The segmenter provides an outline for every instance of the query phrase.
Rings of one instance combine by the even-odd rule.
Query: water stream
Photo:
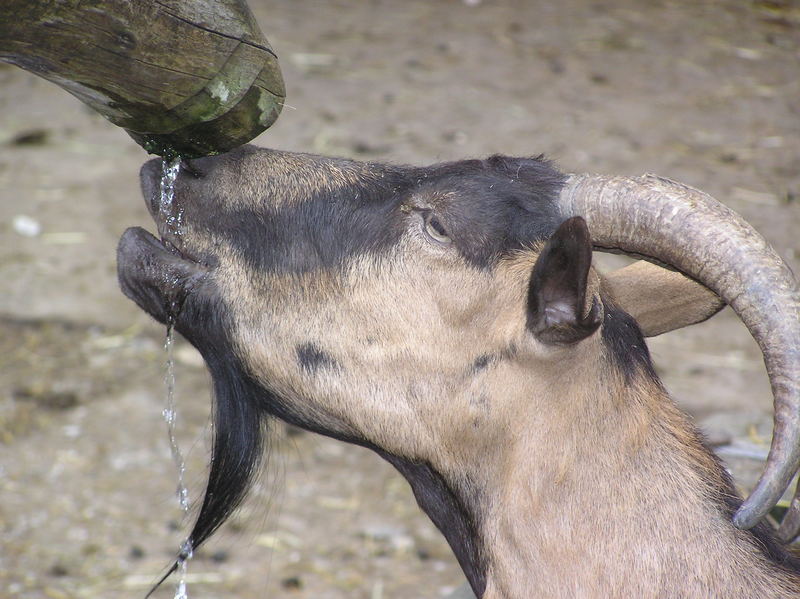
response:
[[[162,162],[162,178],[160,184],[160,199],[159,210],[161,219],[166,225],[168,231],[178,236],[182,235],[181,226],[183,212],[182,208],[174,206],[174,185],[180,171],[181,159],[178,157],[170,160],[164,159]]]
[[[175,398],[175,379],[173,350],[174,340],[174,324],[177,317],[178,306],[172,305],[169,309],[167,329],[164,347],[166,355],[165,381],[166,395],[166,405],[162,413],[167,425],[168,438],[172,456],[178,472],[177,488],[176,493],[184,521],[188,515],[190,505],[188,489],[185,482],[185,461],[176,437],[176,430],[178,413]],[[180,170],[180,158],[163,161],[160,190],[161,194],[159,208],[161,222],[165,223],[167,232],[174,237],[178,237],[182,234],[181,227],[182,209],[174,205],[174,185]],[[179,578],[173,599],[188,599],[187,586],[187,563],[192,557],[193,549],[188,538],[181,544],[178,560],[178,572]]]
[[[173,323],[168,324],[165,342],[166,364],[165,382],[166,394],[166,406],[162,413],[167,425],[169,442],[173,459],[178,471],[177,496],[181,510],[187,515],[189,509],[188,489],[184,483],[185,468],[185,461],[176,438],[177,407],[175,400],[175,382],[173,348],[174,340]]]

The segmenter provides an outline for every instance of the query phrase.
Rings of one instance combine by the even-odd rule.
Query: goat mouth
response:
[[[153,159],[146,162],[140,170],[140,187],[148,211],[155,224],[163,245],[177,255],[191,261],[199,261],[196,257],[187,252],[183,238],[184,232],[184,207],[177,191],[184,184],[182,180],[188,177],[196,179],[197,175],[194,171],[190,171],[182,160],[180,166],[171,172],[171,179],[167,173],[172,167],[161,159]],[[166,187],[170,188],[168,193]]]
[[[184,302],[188,296],[206,276],[208,271],[197,262],[184,256],[173,246],[160,240],[140,227],[126,229],[119,242],[117,252],[117,270],[119,283],[123,293],[140,307],[164,324],[173,323],[180,312]]]
[[[146,207],[157,228],[161,240],[168,249],[180,254],[181,239],[183,224],[183,208],[176,197],[175,190],[181,172],[180,167],[174,167],[159,158],[146,161],[139,172],[139,182]]]

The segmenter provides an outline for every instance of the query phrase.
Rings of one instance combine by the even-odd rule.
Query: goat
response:
[[[159,160],[148,162],[140,172],[143,190],[162,240],[137,227],[125,231],[118,248],[118,271],[122,291],[163,324],[169,322],[201,351],[212,375],[215,403],[213,454],[205,497],[189,540],[195,549],[219,527],[241,501],[258,466],[266,422],[271,415],[315,432],[371,448],[396,467],[409,482],[419,504],[448,540],[476,595],[487,599],[526,597],[800,597],[800,564],[760,519],[782,494],[797,466],[800,328],[797,287],[790,270],[741,218],[697,190],[651,176],[635,179],[563,175],[543,158],[494,157],[421,167],[382,165],[245,147],[224,155],[189,161],[174,186],[181,230],[172,228],[158,209]],[[725,301],[735,309],[761,345],[776,397],[776,429],[767,468],[754,494],[743,505],[726,472],[689,421],[673,404],[654,371],[643,337],[709,318]],[[602,276],[590,265],[593,247],[648,257],[688,276],[645,262]]]

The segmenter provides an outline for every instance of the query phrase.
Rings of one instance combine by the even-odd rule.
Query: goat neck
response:
[[[490,472],[479,463],[472,471],[487,509],[479,531],[486,567],[485,599],[533,597],[655,597],[667,592],[680,597],[796,597],[800,578],[775,562],[752,532],[735,529],[730,522],[732,489],[726,473],[648,369],[639,369],[632,379],[613,364],[601,336],[594,336],[576,345],[556,350],[543,347],[548,359],[503,361],[487,375],[493,404],[500,405],[507,415],[507,438],[494,448]],[[561,369],[547,368],[552,361],[561,361]],[[572,365],[565,373],[564,362]]]

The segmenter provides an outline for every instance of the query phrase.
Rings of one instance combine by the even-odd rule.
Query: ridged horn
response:
[[[774,432],[767,462],[756,487],[734,515],[733,522],[738,528],[749,529],[760,521],[776,503],[788,486],[800,463],[800,289],[791,271],[765,239],[737,214],[705,193],[674,181],[651,175],[633,178],[596,175],[571,175],[562,190],[559,203],[563,218],[580,215],[587,221],[595,247],[637,255],[671,266],[713,290],[734,309],[761,348],[774,398]]]

